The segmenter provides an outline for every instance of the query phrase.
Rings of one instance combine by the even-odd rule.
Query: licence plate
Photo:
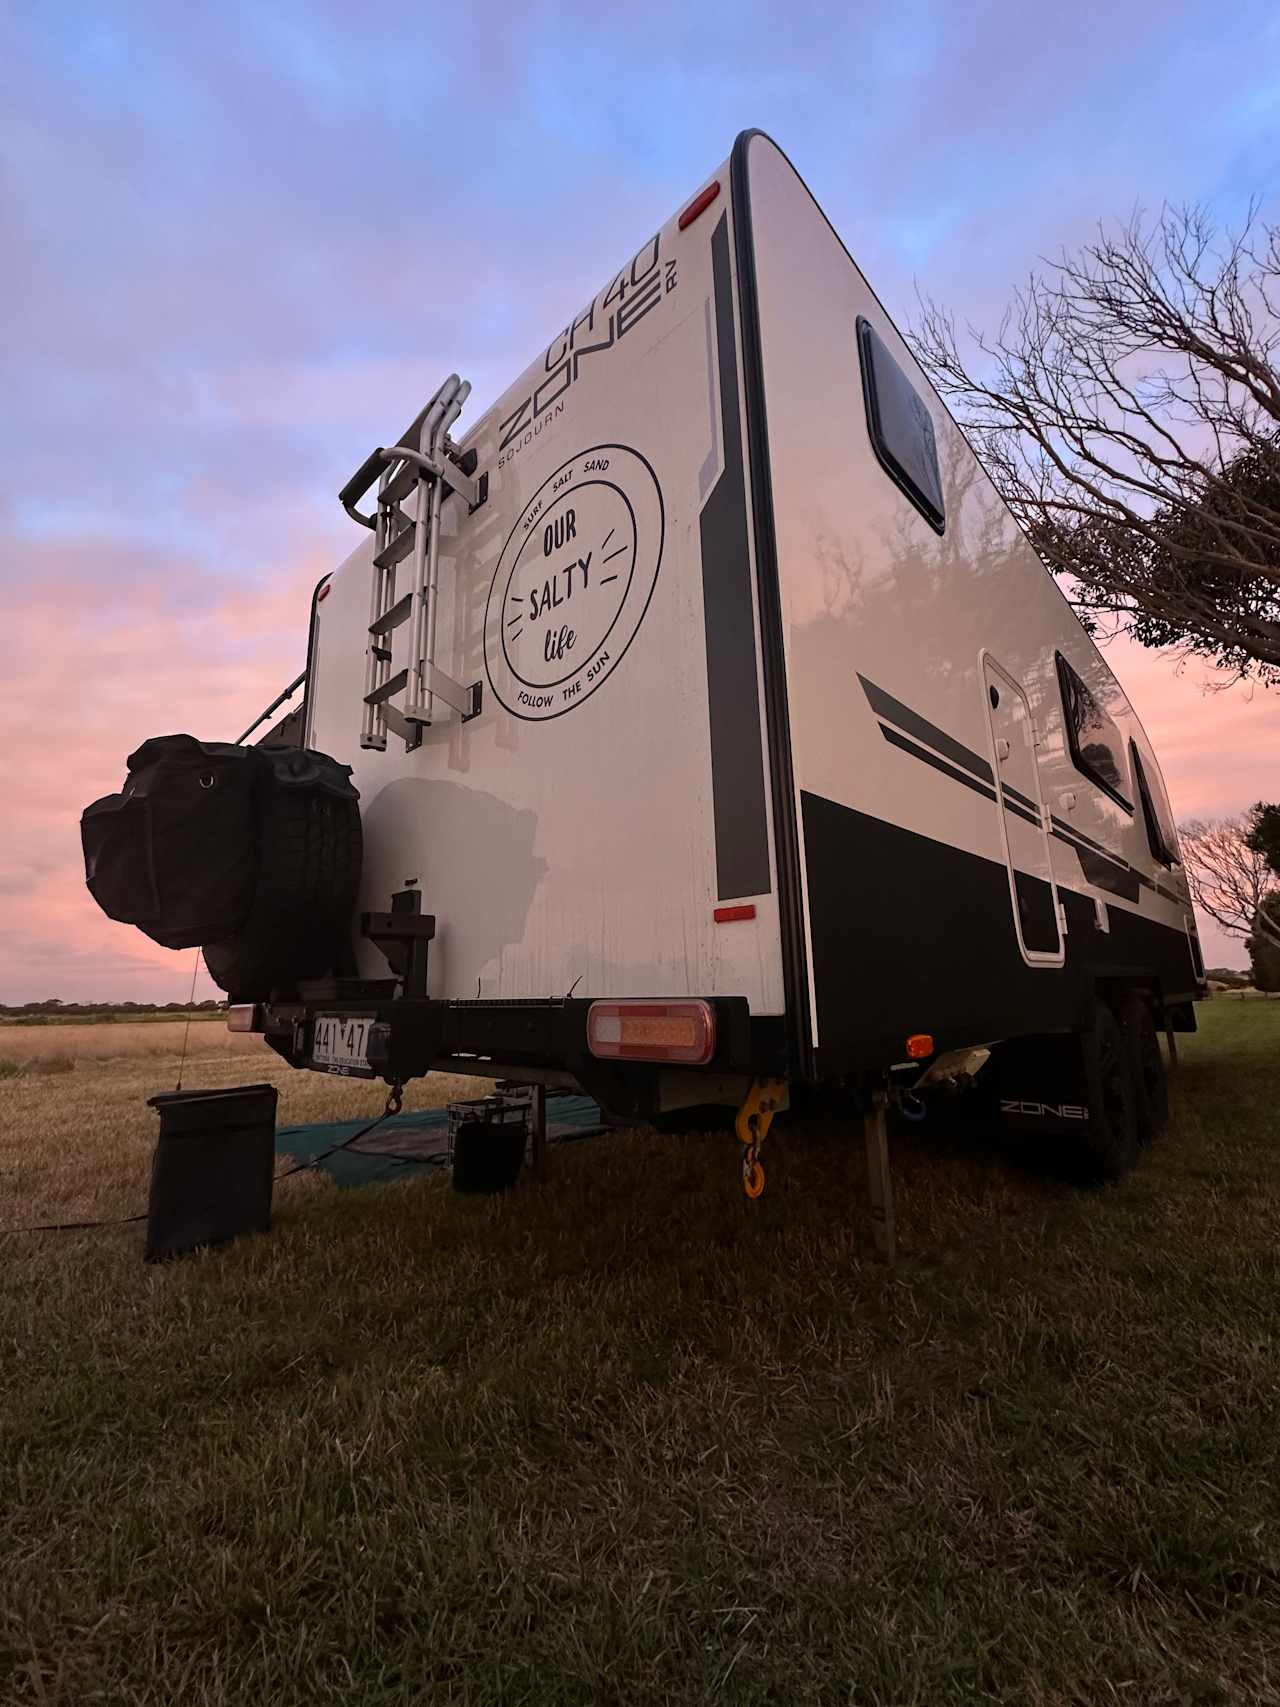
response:
[[[312,1064],[334,1074],[373,1076],[367,1056],[369,1034],[375,1016],[329,1015],[320,1014],[316,1017],[313,1037]]]

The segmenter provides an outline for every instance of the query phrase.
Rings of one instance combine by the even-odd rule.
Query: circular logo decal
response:
[[[545,720],[562,714],[590,696],[615,668],[639,630],[656,582],[664,544],[665,510],[655,474],[645,458],[626,446],[600,445],[584,451],[555,470],[529,499],[506,542],[488,595],[484,637],[486,669],[492,690],[507,710],[527,720]]]

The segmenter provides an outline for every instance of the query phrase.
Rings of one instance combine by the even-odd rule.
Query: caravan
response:
[[[253,1025],[295,1066],[404,1081],[437,1068],[585,1089],[618,1113],[659,1118],[685,1108],[777,1109],[797,1086],[986,1079],[1008,1118],[1073,1134],[1098,1174],[1120,1173],[1165,1115],[1159,1032],[1192,1028],[1204,968],[1156,755],[1120,686],[1013,519],[849,253],[779,147],[752,131],[675,216],[648,238],[477,422],[460,429],[469,387],[452,375],[394,444],[373,450],[340,494],[360,530],[352,555],[315,590],[297,744],[221,749],[193,742],[189,768],[215,778],[249,752],[276,774],[243,867],[237,928],[204,940],[209,966]],[[109,903],[104,838],[95,892]],[[307,794],[307,753],[324,774]]]

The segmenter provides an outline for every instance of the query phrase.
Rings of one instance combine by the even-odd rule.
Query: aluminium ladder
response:
[[[407,751],[420,745],[423,729],[431,724],[437,699],[467,721],[480,711],[481,683],[463,687],[435,663],[441,509],[450,492],[455,492],[474,512],[487,498],[488,475],[475,479],[476,451],[461,452],[448,435],[472,388],[452,373],[393,447],[377,447],[340,491],[340,500],[350,516],[375,532],[361,737],[361,748],[385,750],[388,730],[403,740]],[[407,666],[392,675],[392,634],[404,623],[409,624]],[[397,599],[397,566],[411,557],[410,589]],[[366,515],[355,506],[377,481],[376,514]],[[407,515],[403,504],[416,492],[416,515]],[[402,707],[391,703],[403,691]]]

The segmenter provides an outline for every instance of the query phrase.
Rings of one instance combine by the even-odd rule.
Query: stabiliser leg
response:
[[[864,1115],[864,1131],[872,1228],[877,1258],[891,1266],[896,1260],[896,1234],[894,1204],[887,1143],[887,1117],[888,1095],[883,1088],[872,1093]]]

